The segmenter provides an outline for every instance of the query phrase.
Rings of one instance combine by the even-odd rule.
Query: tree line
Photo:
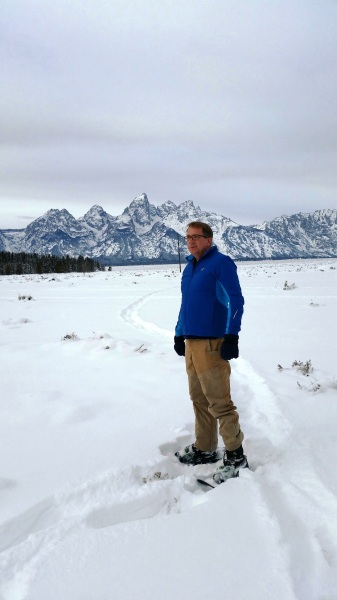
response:
[[[67,255],[63,256],[45,255],[32,254],[23,252],[16,253],[0,251],[0,275],[9,275],[54,273],[85,272],[91,272],[104,269],[98,261],[81,255],[77,257],[72,257]]]

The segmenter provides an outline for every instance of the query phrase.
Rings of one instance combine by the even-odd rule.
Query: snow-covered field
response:
[[[172,338],[180,301],[180,274],[177,266],[118,268],[106,273],[0,277],[0,358],[1,380],[0,411],[0,600],[234,600],[337,600],[337,380],[336,357],[337,321],[337,260],[320,260],[238,264],[238,269],[246,304],[240,341],[240,358],[232,363],[232,394],[239,411],[251,470],[207,493],[196,484],[196,475],[207,475],[215,466],[187,467],[179,464],[173,452],[193,440],[193,416],[183,361],[173,352]]]

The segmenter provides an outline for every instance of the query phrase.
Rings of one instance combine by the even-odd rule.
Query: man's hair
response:
[[[189,227],[200,228],[201,228],[204,236],[208,238],[213,238],[213,232],[211,228],[208,224],[201,222],[197,221],[193,221],[195,222],[192,222],[187,225],[187,230]]]

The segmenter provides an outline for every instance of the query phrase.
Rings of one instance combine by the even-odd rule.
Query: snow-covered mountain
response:
[[[66,210],[50,210],[21,230],[0,230],[0,250],[15,252],[77,256],[82,255],[98,259],[107,264],[126,264],[169,263],[178,261],[178,239],[183,256],[187,252],[184,240],[186,225],[193,220],[205,221],[210,224],[214,232],[214,240],[220,250],[235,259],[271,259],[292,258],[337,257],[337,210],[319,210],[312,213],[301,213],[290,216],[282,216],[259,225],[246,226],[240,225],[225,217],[212,212],[203,211],[190,200],[177,205],[169,201],[158,207],[151,205],[145,193],[134,199],[120,216],[112,216],[105,212],[102,207],[95,205],[81,218],[76,219]]]

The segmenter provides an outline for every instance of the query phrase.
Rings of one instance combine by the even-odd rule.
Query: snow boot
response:
[[[204,451],[198,449],[192,444],[175,453],[180,462],[187,465],[193,465],[211,463],[217,462],[218,458],[217,451],[210,452]]]
[[[234,451],[226,451],[224,455],[223,464],[217,468],[213,476],[214,481],[218,484],[220,484],[226,481],[231,478],[239,477],[239,470],[243,468],[249,468],[247,458],[244,454],[241,446],[238,450]]]

